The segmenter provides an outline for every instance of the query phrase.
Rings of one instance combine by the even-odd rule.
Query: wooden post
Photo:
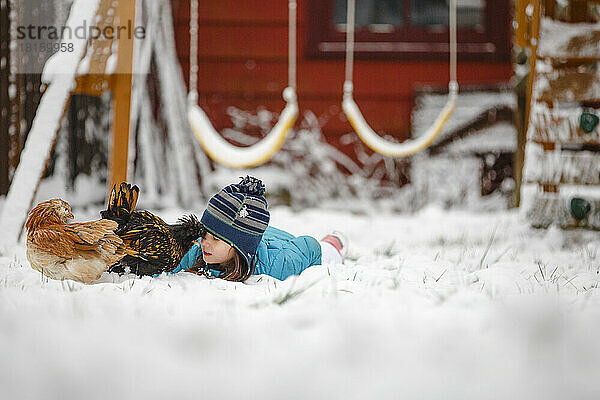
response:
[[[517,0],[515,4],[515,18],[518,24],[515,33],[515,41],[518,46],[528,49],[529,75],[515,86],[515,90],[517,94],[518,100],[519,111],[516,123],[517,127],[517,149],[515,153],[513,174],[516,182],[514,202],[515,206],[519,207],[521,200],[520,191],[522,183],[522,171],[524,163],[526,137],[529,125],[530,113],[532,101],[533,85],[535,81],[535,73],[539,35],[541,11],[541,0]],[[527,15],[526,11],[529,6],[533,7],[533,11],[531,15]]]
[[[10,1],[0,2],[0,59],[3,60],[0,64],[0,195],[4,195],[8,193],[9,183],[9,145],[10,141],[9,137],[10,119],[11,103],[9,95],[10,52],[10,34],[9,30],[10,26],[9,13],[10,15]]]
[[[541,15],[541,0],[534,0],[529,4],[533,5],[533,13],[529,25],[529,30],[528,47],[530,51],[529,60],[529,65],[530,69],[529,74],[529,78],[527,94],[527,105],[525,119],[525,132],[527,132],[529,124],[531,106],[532,102],[533,86],[535,82],[536,74],[537,49],[539,40],[539,36]]]
[[[133,43],[134,39],[133,30],[135,26],[135,0],[120,0],[118,6],[119,26],[131,26],[130,32],[123,31],[118,41],[118,56],[116,72],[111,78],[111,84],[113,91],[113,109],[112,142],[110,161],[109,188],[113,185],[127,180],[127,171],[130,117],[130,110],[132,75]]]
[[[544,16],[554,19],[555,17],[555,1],[557,0],[545,0],[544,9]]]
[[[517,82],[513,89],[517,98],[517,107],[518,111],[514,115],[514,122],[517,129],[517,144],[513,161],[514,162],[513,175],[515,182],[515,188],[513,202],[514,207],[520,207],[521,199],[521,193],[520,193],[523,180],[523,170],[525,154],[526,137],[525,126],[526,126],[525,117],[527,105],[527,99],[528,77],[525,76]]]
[[[516,23],[516,28],[514,32],[515,36],[515,44],[520,47],[523,48],[527,47],[527,25],[527,17],[525,11],[527,3],[527,0],[516,0],[514,8],[514,19]]]
[[[571,9],[570,22],[577,22],[575,23],[583,22],[587,22],[588,10],[588,1],[581,1],[571,0],[570,5]]]
[[[528,76],[524,76],[515,84],[513,89],[516,95],[518,103],[518,111],[515,115],[515,125],[517,128],[517,146],[513,162],[514,163],[513,174],[515,182],[515,188],[513,201],[514,207],[519,207],[521,200],[520,191],[522,184],[522,173],[524,162],[525,138],[526,138],[525,123],[527,103]],[[526,10],[529,0],[515,0],[514,19],[516,23],[516,28],[514,32],[515,39],[515,43],[525,55],[525,49],[528,48],[529,32],[529,25]]]

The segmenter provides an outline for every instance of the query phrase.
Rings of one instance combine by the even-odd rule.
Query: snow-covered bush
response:
[[[312,111],[305,111],[297,129],[291,129],[282,147],[273,157],[268,164],[241,172],[216,165],[214,173],[209,176],[210,190],[215,191],[246,173],[257,176],[264,180],[268,188],[272,204],[285,204],[297,208],[320,206],[336,206],[361,208],[374,200],[397,198],[403,193],[402,185],[406,180],[405,171],[407,163],[384,158],[377,154],[368,155],[361,144],[356,145],[356,157],[360,162],[353,159],[328,142],[322,132],[318,117]],[[222,135],[234,143],[244,146],[254,144],[268,133],[273,124],[274,114],[264,109],[253,113],[230,107],[228,111],[234,126],[223,130]],[[347,142],[351,133],[341,138]],[[259,132],[256,136],[244,132]]]

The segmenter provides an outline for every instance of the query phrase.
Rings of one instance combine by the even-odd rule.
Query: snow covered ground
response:
[[[14,249],[14,254],[0,259],[0,397],[4,399],[190,399],[195,398],[322,399],[592,399],[600,396],[600,290],[600,240],[597,232],[532,231],[517,210],[484,215],[465,211],[443,211],[432,206],[410,216],[374,211],[368,215],[317,209],[294,212],[288,208],[272,208],[272,225],[300,234],[320,236],[335,228],[344,231],[350,239],[350,253],[345,265],[313,266],[300,276],[281,282],[262,276],[241,284],[187,274],[142,279],[106,274],[94,285],[46,280],[27,265],[22,244]],[[171,222],[183,211],[174,209],[159,213]],[[77,221],[96,217],[79,213]]]

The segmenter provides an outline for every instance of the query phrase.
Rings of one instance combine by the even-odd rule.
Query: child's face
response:
[[[203,260],[208,264],[222,264],[229,261],[233,258],[235,251],[233,247],[213,235],[208,231],[202,239],[201,237],[201,245],[203,253]]]

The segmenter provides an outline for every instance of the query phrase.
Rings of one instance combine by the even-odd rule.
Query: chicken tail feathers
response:
[[[114,185],[111,191],[108,201],[107,209],[100,213],[103,218],[115,220],[120,223],[128,221],[135,208],[139,194],[139,190],[138,186],[129,184],[125,182],[122,182],[117,189],[117,185]]]

